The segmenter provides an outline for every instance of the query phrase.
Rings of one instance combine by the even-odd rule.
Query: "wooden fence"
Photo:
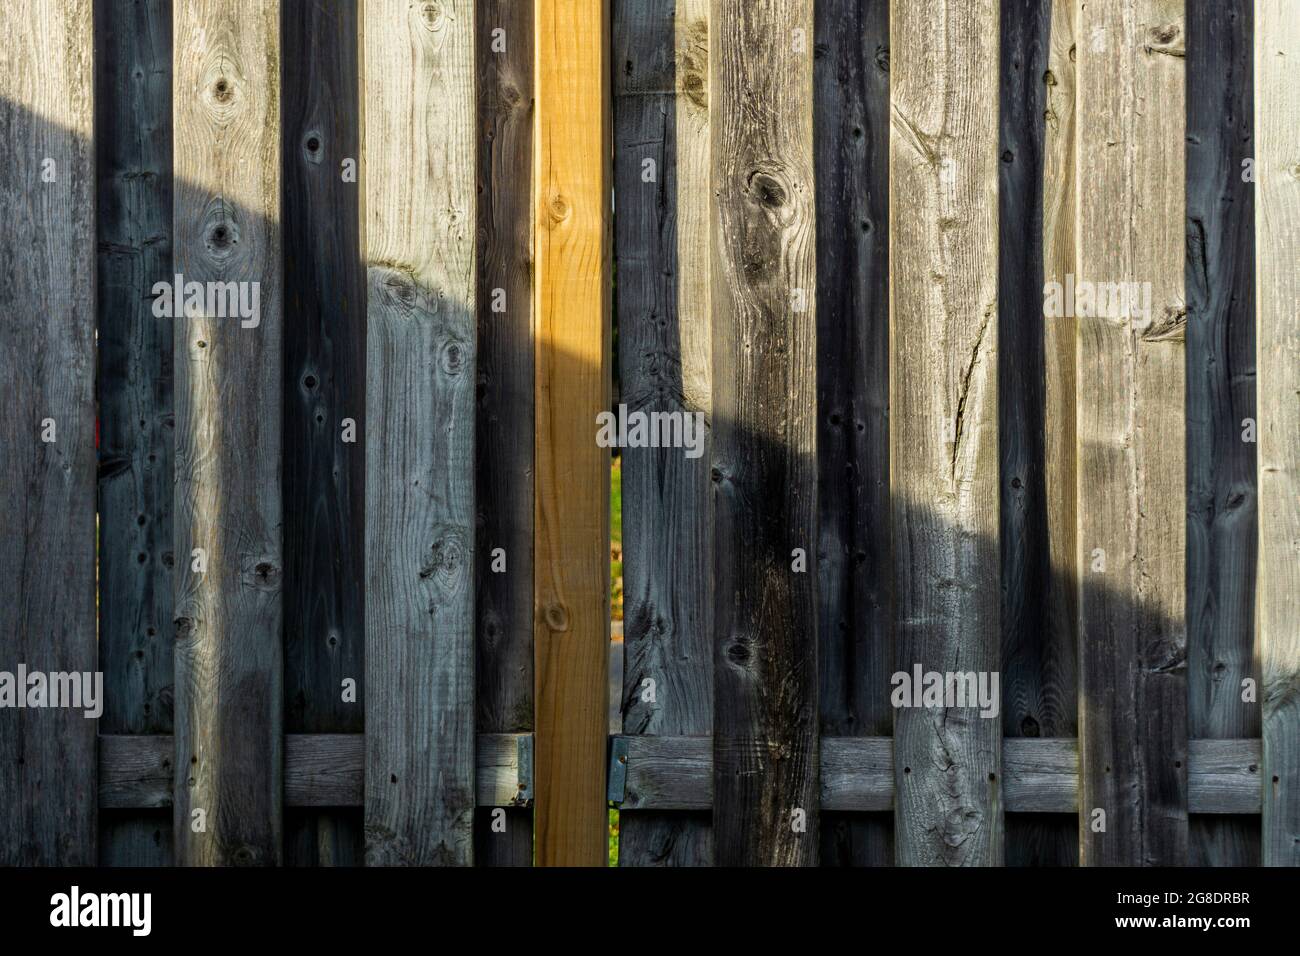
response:
[[[620,864],[1093,865],[1300,864],[1300,20],[1287,0],[138,0],[10,0],[0,8],[0,382],[10,403],[0,423],[0,856],[5,864],[589,864],[605,861],[607,807],[620,808]],[[623,734],[607,735],[610,450],[595,441],[597,414],[616,407],[706,416],[705,449],[623,448]],[[997,676],[997,707],[897,706],[898,673]],[[22,675],[103,673],[98,720],[36,696]],[[188,282],[235,291],[239,315],[180,302]],[[175,284],[174,317],[159,313],[160,283]],[[1092,296],[1134,293],[1118,313]]]

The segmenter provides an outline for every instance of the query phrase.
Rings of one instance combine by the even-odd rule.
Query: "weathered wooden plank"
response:
[[[17,673],[78,673],[88,682],[96,669],[94,333],[95,317],[95,254],[92,56],[92,14],[89,0],[21,0],[0,8],[0,32],[9,39],[0,53],[0,216],[6,234],[0,253],[0,385],[8,403],[0,424],[0,589],[0,664],[14,696],[0,711],[0,865],[93,865],[97,860],[95,804],[95,723],[80,706],[17,707],[17,695],[27,698],[32,687]]]
[[[708,738],[626,735],[613,738],[609,799],[624,810],[673,809],[705,810],[713,805],[713,758]],[[1019,738],[1008,738],[1004,746],[1002,791],[1007,812],[1033,814],[1075,814],[1079,785],[1077,740],[1070,738]],[[887,810],[892,807],[895,793],[895,758],[890,737],[830,737],[821,739],[821,799],[823,808],[856,813]],[[1261,801],[1260,740],[1191,740],[1189,750],[1189,806],[1195,814],[1259,814]],[[1040,852],[1046,838],[1040,834],[1031,840]],[[1046,863],[1038,851],[1032,855]]]
[[[402,0],[371,0],[362,6],[365,178],[365,252],[368,280],[366,493],[366,861],[373,865],[471,864],[474,793],[474,556],[475,274],[476,243],[474,8],[472,0],[410,6]]]
[[[1261,687],[1264,788],[1263,811],[1263,865],[1300,866],[1300,578],[1300,408],[1300,279],[1295,268],[1300,255],[1300,22],[1293,4],[1282,0],[1259,0],[1256,5],[1254,60],[1255,106],[1257,360],[1259,417],[1258,480],[1259,507],[1258,650],[1262,675]]]
[[[282,684],[281,358],[282,338],[279,129],[279,23],[274,9],[252,2],[176,0],[174,8],[174,265],[184,282],[237,287],[244,310],[236,316],[226,302],[179,307],[174,321],[175,434],[175,764],[187,770],[173,810],[177,862],[186,865],[274,865],[282,860],[281,768]]]
[[[609,114],[608,9],[606,0],[536,0],[535,297],[536,440],[535,542],[536,864],[603,866],[608,859],[603,774],[608,716],[607,658],[609,641],[609,451],[595,442],[596,416],[609,405],[610,274],[608,237],[610,126]]]
[[[715,695],[714,700],[715,854],[718,865],[816,865],[819,855],[817,660],[816,262],[813,133],[813,4],[808,0],[713,0],[710,21],[710,103],[714,216],[711,284],[714,400],[714,594]]]
[[[476,559],[477,729],[480,733],[527,733],[533,730],[533,408],[532,279],[533,7],[532,0],[479,0],[476,24],[478,92],[478,349],[476,441],[477,549]],[[508,808],[505,833],[492,832],[490,813],[479,814],[475,861],[481,865],[532,865],[532,811]]]
[[[987,673],[999,668],[997,309],[997,153],[999,10],[994,0],[932,6],[896,1],[891,4],[891,403],[891,487],[895,578],[894,613],[898,668]],[[896,857],[902,865],[1000,865],[1003,859],[1003,813],[999,779],[1000,726],[974,709],[898,708],[895,719]]]
[[[173,504],[172,410],[173,324],[152,315],[153,284],[172,280],[172,12],[170,0],[149,0],[134,4],[94,3],[97,206],[97,299],[99,442],[99,667],[105,678],[104,711],[97,728],[107,734],[172,732],[174,657],[172,638]],[[108,814],[99,821],[100,862],[116,864],[169,865],[172,829],[169,814]]]
[[[635,411],[710,417],[709,207],[708,0],[615,0],[613,14],[614,179],[618,210],[615,223],[621,386],[620,403]],[[699,449],[665,448],[625,448],[622,453],[624,620],[622,702],[623,729],[628,733],[708,735],[712,730],[713,710],[711,462],[706,432],[701,424]],[[630,814],[620,815],[619,866],[707,864],[711,845],[708,818]]]
[[[1074,583],[1068,570],[1074,554],[1074,332],[1072,318],[1043,316],[1043,283],[1073,272],[1074,64],[1071,58],[1073,3],[1021,0],[1002,4],[999,172],[999,350],[1015,359],[1002,364],[999,375],[999,429],[1001,513],[1002,731],[1005,739],[1024,737],[1073,737],[1077,731],[1077,644]],[[1077,822],[1037,817],[1029,820],[1007,819],[1008,857],[1024,858],[1023,845],[1039,847],[1033,859],[1041,865],[1074,865]]]
[[[1242,701],[1242,680],[1259,677],[1253,662],[1255,570],[1257,548],[1255,443],[1242,440],[1246,419],[1255,420],[1254,187],[1243,174],[1242,160],[1250,156],[1253,131],[1252,38],[1253,5],[1247,0],[1187,0],[1187,145],[1186,149],[1187,253],[1185,276],[1187,295],[1187,516],[1188,733],[1195,738],[1257,737],[1260,733],[1260,706]],[[1190,854],[1201,865],[1258,865],[1259,857],[1258,821],[1193,817],[1189,822]]]
[[[890,735],[894,714],[887,698],[894,665],[889,600],[891,583],[888,502],[888,258],[889,0],[838,0],[816,4],[814,78],[817,281],[818,491],[818,616],[820,733]],[[823,809],[821,821],[821,864],[890,865],[893,860],[893,821],[884,817],[838,816]]]
[[[1067,291],[1059,300],[1078,313],[1078,572],[1080,580],[1081,862],[1086,865],[1176,865],[1187,859],[1187,692],[1185,658],[1184,363],[1184,190],[1169,187],[1184,176],[1184,0],[1118,0],[1081,6],[1078,35],[1078,263],[1073,301]]]
[[[298,808],[333,807],[361,807],[364,795],[365,741],[362,734],[285,735],[284,766],[285,805]],[[100,809],[167,807],[173,804],[173,740],[166,735],[114,735],[100,737],[99,764],[100,783],[99,802]],[[532,742],[530,734],[479,734],[476,741],[476,803],[481,807],[524,807],[532,800]]]
[[[281,4],[284,120],[281,138],[286,308],[284,336],[285,666],[286,731],[290,733],[357,733],[364,727],[364,435],[366,299],[360,241],[360,183],[355,171],[360,158],[357,9],[355,0],[289,0]],[[360,864],[362,821],[355,813],[296,812],[286,815],[286,863]],[[345,680],[353,681],[357,692],[344,696]]]

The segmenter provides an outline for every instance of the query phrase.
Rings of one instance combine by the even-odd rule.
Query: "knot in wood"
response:
[[[544,616],[548,627],[552,632],[562,633],[567,631],[569,627],[569,615],[566,607],[558,602],[552,602],[545,607]]]

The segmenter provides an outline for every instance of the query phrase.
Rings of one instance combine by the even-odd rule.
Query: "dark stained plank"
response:
[[[620,402],[637,411],[710,415],[709,209],[708,0],[616,0],[613,10],[615,230],[621,384]],[[622,724],[625,733],[707,735],[712,731],[713,711],[710,458],[706,439],[700,457],[688,458],[684,449],[628,448],[622,451],[624,614]],[[659,815],[630,813],[620,814],[619,866],[707,864],[711,842],[707,815]]]
[[[281,763],[283,712],[281,454],[282,325],[279,128],[279,20],[274,8],[248,1],[232,4],[217,0],[176,0],[174,8],[174,263],[186,283],[249,283],[258,283],[260,312],[247,318],[213,315],[206,308],[174,318],[175,402],[175,764],[185,772],[175,794],[174,829],[177,862],[186,865],[268,865],[282,862]],[[195,570],[197,548],[207,570]]]
[[[893,615],[898,669],[989,674],[999,670],[998,359],[998,112],[999,10],[995,0],[933,6],[895,0],[891,5],[890,277],[891,281],[891,490],[894,579]],[[976,709],[907,706],[895,710],[896,860],[902,866],[1002,865],[1003,860],[1003,809],[1000,788],[1001,727]]]
[[[532,176],[534,36],[532,0],[478,0],[476,27],[478,147],[478,349],[476,442],[477,536],[476,562],[477,732],[524,733],[533,730],[533,348],[531,336]],[[531,811],[507,808],[505,833],[491,831],[491,811],[480,811],[476,826],[476,864],[530,866],[533,856]],[[505,571],[495,561],[501,548]]]
[[[1137,285],[1139,299],[1126,309],[1119,302],[1078,317],[1078,569],[1080,597],[1080,862],[1084,865],[1183,865],[1187,858],[1187,690],[1185,612],[1185,301],[1184,297],[1185,209],[1183,190],[1169,187],[1184,177],[1184,0],[1116,0],[1082,5],[1078,27],[1078,282]]]
[[[1187,0],[1187,145],[1186,149],[1187,253],[1185,272],[1187,303],[1187,520],[1188,734],[1197,738],[1259,737],[1261,731],[1260,704],[1242,702],[1242,681],[1260,677],[1253,659],[1257,538],[1255,443],[1243,441],[1244,419],[1255,419],[1254,185],[1243,176],[1242,160],[1253,155],[1253,4],[1245,0]],[[1200,865],[1258,865],[1260,828],[1256,819],[1193,817],[1190,821],[1190,854]]]
[[[172,280],[172,0],[147,0],[137,3],[95,2],[95,80],[98,268],[97,273],[99,446],[99,667],[104,674],[105,708],[97,728],[104,734],[172,733],[174,674],[173,609],[173,324],[152,315],[153,284]],[[165,865],[171,863],[171,815],[125,812],[100,817],[100,862],[110,865]]]
[[[1009,0],[1002,4],[999,171],[999,351],[1012,359],[999,364],[999,420],[1002,598],[1002,733],[1004,737],[1074,737],[1077,731],[1077,647],[1074,582],[1066,570],[1074,552],[1074,451],[1059,440],[1073,434],[1073,377],[1061,369],[1071,361],[1075,344],[1071,321],[1043,316],[1045,261],[1074,220],[1057,207],[1045,212],[1045,203],[1062,200],[1062,170],[1074,170],[1067,156],[1073,145],[1073,65],[1068,53],[1072,40],[1064,2]],[[1023,842],[1036,848],[1021,854],[1041,865],[1072,865],[1076,858],[1077,820],[1061,817],[1007,818],[1007,855],[1014,858],[1013,843]],[[1046,852],[1054,848],[1061,852],[1054,860]]]
[[[822,735],[890,735],[894,716],[889,703],[889,677],[894,669],[890,605],[891,573],[888,500],[889,482],[889,311],[888,292],[889,0],[832,0],[816,4],[814,83],[817,250],[818,515],[819,687],[820,725]],[[889,866],[894,858],[892,820],[882,816],[843,816],[827,811],[822,814],[822,864]]]
[[[0,80],[0,215],[5,235],[0,251],[0,381],[7,404],[0,425],[0,595],[0,671],[90,674],[96,670],[94,329],[95,277],[92,16],[90,0],[19,0],[0,6],[0,35],[7,37]],[[76,707],[6,708],[0,709],[0,865],[93,865],[96,861],[95,722]]]
[[[366,491],[366,768],[365,859],[370,865],[470,865],[473,857],[474,779],[474,452],[476,196],[475,192],[474,7],[472,0],[411,5],[401,0],[368,0],[362,7],[365,173],[365,254],[368,277]]]
[[[1254,41],[1255,111],[1258,402],[1260,423],[1258,457],[1259,526],[1257,651],[1262,673],[1261,685],[1264,792],[1262,826],[1262,863],[1266,866],[1300,866],[1300,676],[1300,507],[1300,362],[1300,282],[1295,265],[1300,258],[1300,92],[1300,19],[1288,0],[1257,0]]]
[[[366,297],[360,247],[360,176],[344,177],[344,162],[360,163],[357,7],[355,0],[286,0],[281,5],[283,124],[281,130],[285,296],[283,477],[285,561],[285,729],[287,733],[360,733],[364,725],[364,414]],[[286,814],[286,863],[359,864],[361,821],[357,813],[297,812]],[[343,681],[352,679],[357,691],[344,700]],[[355,423],[353,441],[344,441],[347,419]]]
[[[816,262],[813,133],[813,3],[809,0],[713,0],[710,18],[710,107],[714,217],[711,295],[713,312],[715,688],[714,707],[714,847],[718,865],[816,865],[818,859],[817,540]],[[795,570],[794,549],[803,549],[807,570]]]

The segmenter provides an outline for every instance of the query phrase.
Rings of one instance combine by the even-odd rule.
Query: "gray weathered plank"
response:
[[[1251,155],[1252,129],[1253,4],[1246,0],[1187,0],[1187,145],[1186,149],[1187,251],[1187,520],[1188,732],[1191,737],[1216,738],[1258,737],[1260,733],[1260,706],[1242,701],[1242,680],[1259,676],[1253,660],[1256,545],[1256,444],[1243,440],[1244,419],[1255,419],[1254,187],[1243,174],[1242,161]],[[1190,859],[1203,865],[1257,865],[1259,861],[1259,821],[1193,817],[1189,822]]]
[[[1179,865],[1187,858],[1187,699],[1184,600],[1185,507],[1184,502],[1184,195],[1170,185],[1184,179],[1184,0],[1117,0],[1081,6],[1078,34],[1078,282],[1138,284],[1138,302],[1075,310],[1104,313],[1078,316],[1078,569],[1080,593],[1081,863],[1088,865]]]
[[[362,8],[365,177],[365,254],[368,279],[366,490],[366,861],[372,865],[471,864],[473,855],[474,611],[475,189],[474,4],[469,0],[415,6],[399,0],[369,0]]]
[[[7,37],[0,56],[0,216],[6,234],[0,252],[0,385],[8,403],[0,424],[0,584],[0,669],[16,684],[19,665],[31,672],[90,674],[96,670],[94,325],[95,321],[95,253],[92,64],[92,12],[89,0],[21,0],[0,7],[0,33]],[[10,699],[0,711],[0,865],[93,865],[97,860],[95,802],[95,724],[79,706],[20,708]],[[9,691],[26,696],[30,687],[19,685]]]
[[[999,171],[999,350],[1013,359],[1000,365],[999,382],[1002,604],[1002,732],[1005,737],[1073,737],[1077,730],[1077,645],[1074,582],[1067,570],[1074,555],[1074,328],[1070,318],[1043,318],[1044,277],[1057,278],[1073,271],[1074,65],[1071,57],[1073,3],[1019,0],[1002,4]],[[1077,862],[1077,823],[1070,818],[1007,819],[1007,860],[1032,858],[1036,865],[1072,865]]]
[[[1267,866],[1300,866],[1300,402],[1300,282],[1295,265],[1300,259],[1300,18],[1290,0],[1257,0],[1254,37],[1256,214],[1256,268],[1259,431],[1258,466],[1259,521],[1258,652],[1262,674],[1261,688],[1264,789],[1262,862]]]
[[[613,738],[609,799],[623,809],[708,809],[712,804],[712,751],[706,737],[658,737],[627,735]],[[1079,785],[1077,740],[1070,738],[1019,738],[1008,738],[1004,745],[1002,793],[1007,812],[1034,814],[1075,814]],[[821,738],[821,799],[823,808],[854,813],[890,810],[895,796],[895,759],[890,737],[832,737]],[[1261,800],[1260,743],[1258,739],[1190,741],[1189,754],[1189,806],[1194,813],[1221,815],[1260,813]]]
[[[894,669],[890,599],[891,584],[888,499],[889,437],[888,258],[889,0],[834,0],[816,4],[814,84],[817,243],[818,467],[819,701],[821,734],[892,734],[893,711],[889,703],[889,677]],[[893,823],[889,818],[823,812],[821,824],[821,864],[888,865],[893,862]]]
[[[615,233],[622,402],[635,411],[710,415],[709,209],[708,0],[616,0],[613,10]],[[624,614],[622,717],[627,734],[709,735],[713,716],[710,457],[706,434],[701,456],[688,459],[684,449],[628,448],[622,451]],[[708,863],[711,841],[707,816],[663,817],[630,813],[620,816],[619,865],[630,866]]]
[[[997,190],[999,11],[995,0],[931,6],[896,0],[891,4],[891,402],[891,481],[896,659],[898,668],[989,673],[999,668],[997,312]],[[1000,725],[973,710],[903,707],[895,716],[896,858],[901,865],[1000,865],[1003,860],[1003,814],[999,779]]]
[[[364,794],[365,742],[362,734],[290,734],[285,737],[284,764],[284,803],[291,807],[361,807]],[[99,737],[100,809],[168,807],[173,803],[173,740],[167,735],[113,735]],[[481,807],[524,807],[531,801],[531,734],[481,734],[476,741],[476,803]]]
[[[94,3],[96,58],[95,80],[98,268],[97,273],[99,448],[99,666],[104,675],[105,707],[98,729],[105,734],[172,732],[174,643],[171,638],[173,554],[173,463],[172,448],[173,324],[152,315],[153,284],[172,278],[172,12],[170,0],[147,0],[139,3]],[[100,862],[136,865],[165,865],[171,863],[171,815],[122,813],[100,818]]]
[[[281,138],[285,280],[284,372],[285,730],[289,733],[360,733],[364,716],[364,478],[365,288],[360,246],[360,177],[344,177],[344,163],[360,161],[357,10],[356,0],[284,0],[280,6],[284,116]],[[360,864],[363,822],[356,813],[297,812],[286,815],[286,864]],[[344,428],[348,418],[357,423],[354,440],[345,441]],[[357,691],[345,700],[342,683],[351,678]]]
[[[477,493],[476,615],[477,667],[477,728],[480,733],[527,733],[533,729],[533,373],[531,278],[533,74],[534,41],[532,0],[479,0],[476,25],[478,92],[478,310],[476,483]],[[508,808],[505,833],[492,832],[490,814],[481,814],[476,826],[476,862],[481,865],[531,865],[533,852],[531,812]],[[505,570],[500,571],[493,552],[504,550]]]
[[[249,292],[258,288],[260,312],[246,317],[220,316],[207,309],[188,309],[174,320],[175,402],[175,764],[187,771],[173,810],[177,863],[189,865],[272,865],[282,861],[281,766],[282,691],[281,354],[281,288],[279,122],[279,22],[275,10],[259,3],[177,0],[174,7],[174,264],[186,283],[238,283]]]
[[[709,810],[713,799],[713,753],[710,738],[703,736],[618,735],[612,738],[608,799],[624,810]],[[288,806],[360,806],[363,798],[364,742],[362,735],[287,735],[285,739],[285,799]],[[1008,741],[1004,754],[1004,791],[1009,812],[1074,813],[1077,804],[1078,776],[1077,740],[1052,738],[1016,738]],[[1189,743],[1189,801],[1192,812],[1210,815],[1261,813],[1260,740],[1194,740]],[[856,813],[889,810],[894,792],[894,764],[891,737],[822,737],[822,802],[825,807]],[[111,809],[171,806],[173,741],[164,735],[101,736],[99,807]],[[532,737],[526,734],[479,734],[476,741],[476,802],[481,808],[525,806],[532,800]]]
[[[713,0],[710,18],[709,64],[713,194],[715,198],[711,284],[714,409],[715,559],[714,838],[716,862],[721,865],[815,865],[818,859],[816,484],[816,264],[813,135],[813,3],[809,0]],[[795,567],[794,549],[805,555],[806,568]]]

